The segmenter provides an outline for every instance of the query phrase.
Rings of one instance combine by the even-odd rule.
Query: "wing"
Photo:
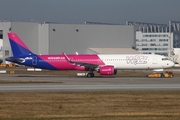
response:
[[[74,64],[81,66],[84,66],[86,68],[96,68],[100,65],[98,64],[94,64],[82,62],[78,62],[72,61],[63,51],[62,53],[63,55],[68,62]]]

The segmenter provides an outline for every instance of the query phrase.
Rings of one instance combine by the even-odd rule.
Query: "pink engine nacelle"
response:
[[[107,65],[105,66],[100,66],[99,71],[100,75],[113,75],[117,73],[117,70],[115,70],[113,65]]]

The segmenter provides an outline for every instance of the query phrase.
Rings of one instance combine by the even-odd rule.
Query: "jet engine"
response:
[[[113,68],[115,67],[112,65],[107,65],[105,66],[101,66],[99,67],[99,71],[100,75],[112,75],[117,74],[117,70]]]

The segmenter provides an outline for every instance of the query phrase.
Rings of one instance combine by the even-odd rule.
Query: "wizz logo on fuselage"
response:
[[[126,56],[126,60],[127,64],[135,64],[133,65],[140,64],[147,64],[148,56]]]

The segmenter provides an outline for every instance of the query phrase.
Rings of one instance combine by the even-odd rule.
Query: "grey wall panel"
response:
[[[4,39],[3,44],[3,49],[6,50],[10,50],[10,55],[12,55],[10,46],[9,41],[7,37],[7,33],[10,27],[13,32],[16,32],[23,41],[32,51],[32,52],[42,54],[55,54],[63,52],[63,51],[67,53],[73,53],[77,52],[82,53],[93,53],[88,50],[88,48],[119,48],[132,47],[134,43],[135,35],[134,26],[118,25],[102,25],[70,24],[42,24],[30,22],[11,22],[1,25],[1,27],[3,30]]]
[[[38,53],[41,54],[49,54],[49,24],[39,24],[39,37],[38,44],[39,44],[38,47],[39,45],[38,49]]]
[[[18,35],[29,48],[32,52],[37,53],[38,53],[38,28],[39,23],[27,22],[12,22],[12,31],[17,33]]]
[[[9,32],[9,28],[11,28],[11,22],[2,22],[3,36],[3,63],[5,63],[5,58],[13,55],[12,54],[12,53],[9,40],[7,34]],[[5,51],[8,51],[9,53],[9,55],[5,55]]]
[[[67,24],[50,24],[49,30],[50,34],[50,40],[49,44],[50,48],[50,53],[55,53],[65,51],[63,52],[70,53],[78,52],[81,53],[86,53],[88,52],[88,48],[107,48],[128,47],[132,47],[134,44],[135,35],[134,26],[118,25],[85,25]]]
[[[5,22],[0,22],[0,30],[3,30],[3,23]]]

